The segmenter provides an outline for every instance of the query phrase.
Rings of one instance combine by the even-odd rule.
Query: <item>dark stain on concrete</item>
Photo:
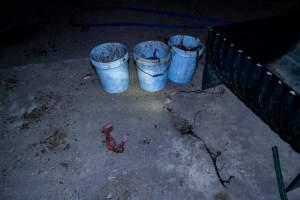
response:
[[[34,108],[31,112],[25,112],[22,117],[24,121],[24,122],[21,127],[21,129],[26,129],[31,128],[33,124],[39,122],[41,117],[43,116],[43,114],[48,112],[49,111],[49,107],[45,104],[42,105],[42,106]]]
[[[69,163],[65,162],[61,162],[60,165],[61,166],[65,168],[68,168],[69,167]]]
[[[4,88],[6,90],[4,91],[9,91],[14,89],[17,85],[17,80],[16,80],[13,78],[8,78],[10,79],[2,80],[0,82],[0,86]]]
[[[215,196],[214,199],[217,200],[229,200],[229,198],[227,192],[223,191],[220,191],[222,192],[218,192]]]
[[[44,139],[45,140],[40,141],[40,144],[44,144],[48,149],[49,150],[53,150],[61,145],[65,144],[65,142],[66,134],[57,130],[53,133],[53,134]]]

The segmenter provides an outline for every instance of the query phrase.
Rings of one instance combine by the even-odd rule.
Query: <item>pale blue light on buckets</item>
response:
[[[204,49],[201,40],[197,38],[191,36],[185,35],[176,35],[171,37],[170,38],[168,43],[171,48],[171,52],[172,56],[170,65],[168,71],[168,79],[173,82],[179,84],[185,84],[190,82],[197,67],[199,57],[203,55]],[[179,48],[184,46],[186,49]]]
[[[167,73],[168,67],[170,60],[170,50],[169,46],[162,42],[158,41],[146,41],[136,45],[134,49],[134,59],[136,64],[139,83],[141,88],[146,91],[151,92],[155,92],[161,90],[165,87],[167,80]]]
[[[128,53],[127,49],[124,44],[116,43],[104,43],[97,46],[91,50],[90,55],[90,60],[93,66],[95,66],[96,71],[100,79],[101,84],[104,90],[109,93],[120,93],[128,89],[129,83],[128,60]]]

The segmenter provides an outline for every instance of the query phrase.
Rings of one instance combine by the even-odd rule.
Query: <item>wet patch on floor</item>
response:
[[[17,81],[15,78],[8,78],[10,79],[1,80],[0,83],[1,88],[2,88],[6,91],[10,91],[14,89],[17,85],[18,82]]]
[[[4,97],[3,99],[2,108],[0,103],[0,109],[3,114],[0,119],[0,123],[2,123],[6,127],[10,129],[17,129],[27,131],[43,121],[43,119],[48,119],[47,115],[55,113],[55,112],[60,105],[62,98],[63,97],[52,92],[42,92],[38,91],[34,93],[26,93],[26,96],[19,98],[18,96],[22,88],[21,86]],[[3,106],[5,102],[9,106]],[[7,135],[3,133],[2,136]]]

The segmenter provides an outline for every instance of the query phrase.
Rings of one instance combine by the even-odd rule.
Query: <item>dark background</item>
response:
[[[299,8],[299,0],[278,0],[274,1],[268,0],[229,0],[225,1],[221,0],[212,0],[208,1],[192,0],[180,1],[182,0],[169,1],[165,0],[143,1],[134,0],[128,1],[123,0],[89,1],[78,0],[74,1],[69,0],[59,1],[60,0],[46,1],[31,0],[23,1],[12,0],[2,5],[0,9],[0,40],[1,44],[0,53],[0,67],[4,67],[34,63],[50,62],[65,59],[69,59],[87,57],[89,49],[97,43],[115,38],[122,38],[119,34],[112,38],[99,37],[105,32],[117,34],[118,33],[128,34],[129,40],[135,37],[136,32],[143,32],[144,29],[133,27],[97,27],[86,29],[79,27],[75,27],[70,24],[70,19],[76,17],[80,22],[91,21],[98,23],[123,22],[149,23],[164,24],[182,24],[195,25],[197,22],[190,20],[185,20],[169,17],[163,17],[148,15],[141,13],[135,14],[131,12],[125,12],[113,11],[107,12],[96,10],[91,11],[89,8],[105,6],[127,6],[165,11],[173,11],[180,12],[192,15],[236,22],[267,17],[281,14]],[[169,36],[174,33],[189,33],[186,29],[177,30],[171,30],[156,28],[148,29],[146,31],[153,31],[153,38],[162,39]]]

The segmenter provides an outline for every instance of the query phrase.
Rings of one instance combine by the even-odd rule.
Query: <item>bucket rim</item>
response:
[[[161,41],[155,40],[148,40],[139,43],[135,45],[133,52],[133,57],[135,61],[136,62],[142,65],[153,66],[155,66],[165,64],[169,62],[171,56],[170,47],[165,43]],[[137,48],[141,45],[145,44],[147,43],[157,43],[163,46],[167,49],[167,54],[165,57],[156,59],[152,59],[146,58],[142,56],[137,53]]]
[[[201,39],[200,38],[189,35],[181,34],[176,34],[178,35],[174,35],[169,38],[168,43],[168,44],[171,48],[180,52],[188,53],[192,53],[192,54],[202,49],[203,47],[203,43]],[[176,38],[174,37],[180,37],[185,38],[183,37],[194,39],[198,44],[198,46],[193,47],[197,49],[194,50],[185,50],[178,47],[176,47],[176,46],[172,41],[171,43],[172,38]]]
[[[102,43],[98,45],[91,49],[89,57],[91,62],[95,67],[103,69],[109,69],[117,67],[123,63],[128,61],[129,57],[128,51],[127,47],[123,44],[118,42],[105,42],[107,43]],[[124,55],[121,56],[121,57],[111,61],[107,62],[102,62],[95,59],[94,57],[96,53],[95,51],[96,51],[100,48],[107,45],[116,45],[119,47],[124,49]]]

